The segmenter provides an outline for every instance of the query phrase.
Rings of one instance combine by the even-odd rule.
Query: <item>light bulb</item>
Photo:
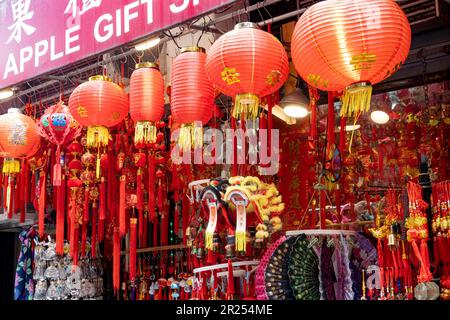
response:
[[[5,90],[0,90],[0,100],[7,99],[11,97],[14,93],[12,89],[3,89]]]
[[[159,44],[161,40],[159,37],[155,37],[143,42],[139,43],[135,45],[135,49],[138,51],[144,51],[148,49],[152,48]]]
[[[386,124],[389,120],[390,119],[389,115],[385,112],[380,110],[375,110],[377,111],[373,111],[370,116],[373,122],[374,122],[378,124]]]
[[[308,114],[308,110],[302,106],[292,105],[288,105],[283,108],[285,114],[290,117],[295,118],[303,118],[307,116]]]

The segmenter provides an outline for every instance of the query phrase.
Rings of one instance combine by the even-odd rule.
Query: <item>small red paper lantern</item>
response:
[[[155,124],[164,116],[164,80],[157,64],[145,62],[136,65],[136,69],[131,76],[130,83],[130,114],[132,119],[135,123],[135,136],[134,140],[136,144],[150,144],[156,141],[157,128]]]
[[[372,85],[381,81],[390,76],[397,71],[407,58],[411,41],[411,29],[406,15],[394,0],[327,0],[316,3],[305,11],[296,25],[292,38],[292,59],[300,76],[310,85],[325,91],[345,91],[342,98],[343,104],[341,111],[341,116],[352,116],[357,113],[369,110]]]
[[[171,112],[175,123],[181,124],[180,134],[178,142],[181,147],[185,150],[190,150],[193,141],[195,147],[203,145],[202,127],[193,124],[200,121],[204,125],[209,121],[212,115],[212,107],[214,99],[214,89],[206,74],[205,66],[206,60],[206,54],[204,48],[194,47],[188,47],[181,50],[181,54],[174,60],[172,70],[171,103]]]
[[[108,77],[100,76],[90,77],[88,82],[83,83],[76,88],[71,95],[69,101],[69,110],[75,120],[83,126],[88,127],[87,136],[87,146],[93,148],[106,147],[109,142],[109,133],[107,128],[116,126],[125,118],[128,112],[128,96],[120,86],[112,82]]]
[[[12,174],[20,172],[20,163],[17,159],[25,158],[32,156],[37,150],[36,146],[38,146],[40,142],[40,136],[38,135],[36,126],[34,121],[29,117],[20,113],[19,109],[11,108],[7,114],[0,115],[0,156],[4,158],[3,167],[3,173]]]
[[[206,63],[206,71],[214,86],[224,94],[236,98],[232,116],[239,119],[243,113],[245,118],[254,119],[259,115],[260,98],[278,91],[287,79],[289,74],[289,62],[287,54],[283,46],[278,39],[271,34],[259,29],[255,23],[244,22],[236,25],[233,30],[221,36],[212,46],[209,50]]]

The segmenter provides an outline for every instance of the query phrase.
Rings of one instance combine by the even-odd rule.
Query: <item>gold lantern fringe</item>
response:
[[[238,94],[235,99],[234,107],[232,112],[232,116],[236,119],[241,119],[242,115],[246,118],[243,120],[251,119],[249,120],[254,120],[258,117],[259,113],[260,100],[258,96],[250,93],[244,94]]]
[[[191,150],[192,146],[195,148],[199,148],[203,146],[203,130],[202,126],[200,126],[193,124],[183,124],[180,129],[180,133],[178,141],[179,146],[183,151],[187,151]]]
[[[104,147],[108,146],[110,138],[109,132],[107,128],[103,126],[89,126],[87,130],[87,146],[90,148],[97,148]]]
[[[340,114],[341,117],[351,117],[358,113],[365,112],[369,111],[370,107],[372,92],[372,87],[369,83],[361,82],[362,83],[357,83],[346,88],[342,97],[342,106]]]
[[[3,168],[2,172],[5,174],[12,174],[19,173],[20,171],[20,163],[19,161],[14,159],[10,159],[6,158],[3,163]]]
[[[138,121],[136,125],[135,131],[135,135],[134,140],[135,144],[140,144],[142,143],[147,144],[154,143],[156,142],[157,130],[156,126],[152,122],[148,121]]]

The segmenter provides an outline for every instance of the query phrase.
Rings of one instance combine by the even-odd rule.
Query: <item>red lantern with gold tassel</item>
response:
[[[19,109],[11,108],[8,113],[0,116],[0,157],[4,158],[2,173],[8,175],[7,181],[6,194],[6,206],[8,213],[8,218],[12,218],[14,203],[14,196],[19,196],[16,192],[12,192],[15,188],[15,178],[16,174],[20,173],[20,159],[32,156],[38,149],[40,142],[40,138],[36,131],[36,126],[34,121],[29,117],[20,113]],[[40,232],[43,233],[43,226]]]
[[[209,50],[206,63],[206,71],[214,86],[224,94],[236,98],[232,114],[237,120],[243,116],[247,119],[255,119],[259,114],[260,97],[267,96],[279,90],[289,76],[289,62],[287,54],[283,46],[278,39],[269,33],[259,29],[256,24],[247,22],[237,24],[233,30],[223,35],[213,44]]]
[[[164,80],[157,64],[145,62],[136,65],[136,69],[131,76],[130,81],[130,114],[132,119],[135,123],[135,134],[134,141],[136,145],[146,145],[155,143],[156,139],[157,128],[156,123],[164,116]]]
[[[75,120],[82,125],[88,128],[87,133],[87,147],[97,149],[99,153],[100,149],[108,146],[110,137],[108,128],[118,125],[127,115],[129,106],[128,101],[128,96],[121,87],[111,81],[108,77],[100,76],[90,77],[88,82],[83,83],[76,88],[71,95],[69,101],[69,110]],[[96,175],[98,180],[100,177],[100,154],[97,156]]]
[[[360,112],[369,110],[372,86],[395,73],[407,58],[411,41],[411,30],[407,17],[398,4],[392,0],[327,0],[316,3],[305,11],[296,25],[292,39],[292,59],[300,76],[309,84],[321,90],[330,91],[340,91],[345,90],[342,99],[341,115],[350,117]]]
[[[171,105],[171,112],[173,117],[173,121],[181,126],[178,144],[183,150],[190,150],[192,146],[199,147],[203,145],[203,138],[202,127],[195,124],[200,121],[203,125],[209,121],[212,115],[212,108],[214,97],[214,89],[206,74],[205,66],[206,60],[206,54],[204,48],[194,47],[187,47],[182,50],[180,55],[174,60],[172,70]]]

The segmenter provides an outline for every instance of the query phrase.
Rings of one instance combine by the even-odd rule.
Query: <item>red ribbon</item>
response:
[[[126,177],[127,176],[123,175],[120,178],[120,184],[119,205],[119,225],[120,233],[121,237],[124,237],[127,233],[126,212]]]
[[[61,185],[56,187],[57,197],[56,223],[56,252],[59,256],[64,254],[64,238],[65,216],[65,196],[66,180],[63,178],[61,182]]]
[[[136,275],[136,267],[137,245],[137,219],[135,218],[131,218],[130,221],[130,249],[129,256],[129,276],[131,280],[135,279]]]
[[[45,172],[41,172],[40,177],[40,187],[39,208],[39,215],[38,219],[39,231],[39,237],[42,239],[44,235],[45,228],[44,224],[45,220],[45,212],[46,192],[46,176]]]

